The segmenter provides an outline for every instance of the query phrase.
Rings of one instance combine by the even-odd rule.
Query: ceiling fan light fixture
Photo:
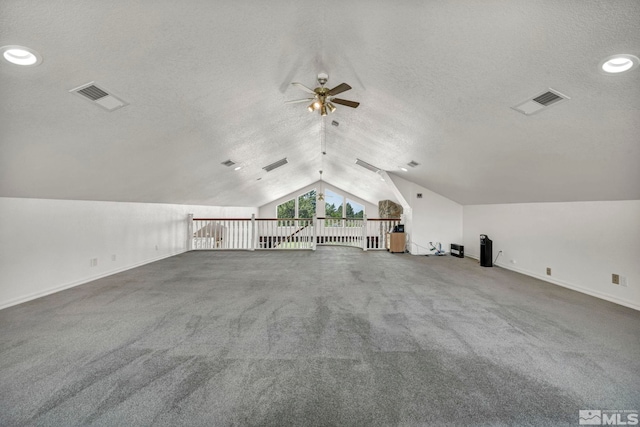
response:
[[[311,112],[318,110],[322,116],[326,116],[330,113],[334,113],[337,108],[334,104],[338,104],[347,106],[351,108],[356,108],[359,106],[359,102],[352,101],[333,97],[333,96],[352,89],[350,85],[342,83],[331,89],[324,87],[324,84],[328,81],[328,76],[325,72],[318,75],[318,82],[321,86],[311,89],[298,82],[292,82],[292,84],[309,93],[313,94],[315,98],[310,98],[298,100],[286,101],[284,103],[289,104],[303,102],[310,100],[314,101],[306,108]]]

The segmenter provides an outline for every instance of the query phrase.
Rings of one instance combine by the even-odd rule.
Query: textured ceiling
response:
[[[464,204],[551,201],[640,199],[640,68],[619,76],[606,76],[597,71],[600,60],[617,53],[640,55],[640,1],[573,0],[419,1],[169,1],[3,0],[0,4],[0,45],[24,45],[39,51],[44,61],[37,67],[22,68],[0,60],[0,196],[258,206],[318,180],[320,168],[326,181],[374,203],[392,194],[376,175],[354,164],[356,157]],[[283,101],[307,97],[292,81],[315,87],[315,77],[320,70],[329,73],[329,88],[346,81],[353,89],[339,96],[362,103],[357,110],[342,106],[321,125],[322,117],[306,111],[306,104],[285,105]],[[92,80],[130,104],[110,113],[67,91]],[[572,99],[528,117],[509,108],[552,87]],[[261,168],[284,157],[291,163],[268,173]],[[397,169],[413,159],[421,165],[404,174]],[[239,172],[220,164],[228,158],[243,165]],[[323,131],[327,154],[322,156]]]

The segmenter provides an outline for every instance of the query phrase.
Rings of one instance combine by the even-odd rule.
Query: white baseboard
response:
[[[135,268],[167,258],[178,255],[188,251],[184,250],[178,252],[153,258],[127,266],[101,273],[97,275],[71,282],[52,288],[16,298],[0,304],[0,310],[32,300],[64,290],[74,287],[96,280],[115,274]]]
[[[611,295],[592,290],[555,278],[535,273],[506,264],[498,263],[494,263],[495,266],[516,272],[525,275],[566,288],[579,292],[617,304],[640,311],[640,306],[636,304],[623,300]],[[478,260],[479,256],[467,253],[465,256]]]

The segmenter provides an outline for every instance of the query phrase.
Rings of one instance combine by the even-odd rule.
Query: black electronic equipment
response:
[[[464,246],[462,245],[455,244],[451,243],[450,246],[450,254],[455,257],[462,258],[464,258]]]
[[[404,233],[404,225],[402,224],[398,224],[393,227],[393,232],[396,233],[394,232]]]
[[[492,256],[492,240],[489,239],[487,235],[481,234],[480,237],[480,265],[484,267],[493,267]]]

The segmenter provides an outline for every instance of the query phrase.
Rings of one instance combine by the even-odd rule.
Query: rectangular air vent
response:
[[[288,162],[287,158],[284,158],[267,166],[266,166],[262,168],[268,172],[269,172],[288,163]]]
[[[93,85],[86,87],[83,89],[76,91],[80,94],[88,98],[93,101],[95,101],[103,97],[108,96],[108,93],[102,90],[96,86]]]
[[[92,82],[90,82],[69,91],[71,93],[73,93],[109,111],[113,111],[122,107],[129,105],[126,102],[116,97],[103,88],[99,87]]]
[[[562,97],[553,92],[549,91],[533,99],[533,101],[540,103],[541,105],[548,106],[564,98],[562,98]]]
[[[235,165],[236,163],[229,159],[229,160],[222,162],[221,164],[226,166],[229,167]]]
[[[414,161],[412,161],[407,164],[407,165],[411,167],[415,167],[419,165],[420,164]]]
[[[366,162],[359,159],[357,159],[355,163],[356,164],[373,172],[377,173],[381,170],[380,169]]]
[[[549,107],[560,103],[570,98],[555,90],[549,89],[511,108],[526,115],[531,115]]]

